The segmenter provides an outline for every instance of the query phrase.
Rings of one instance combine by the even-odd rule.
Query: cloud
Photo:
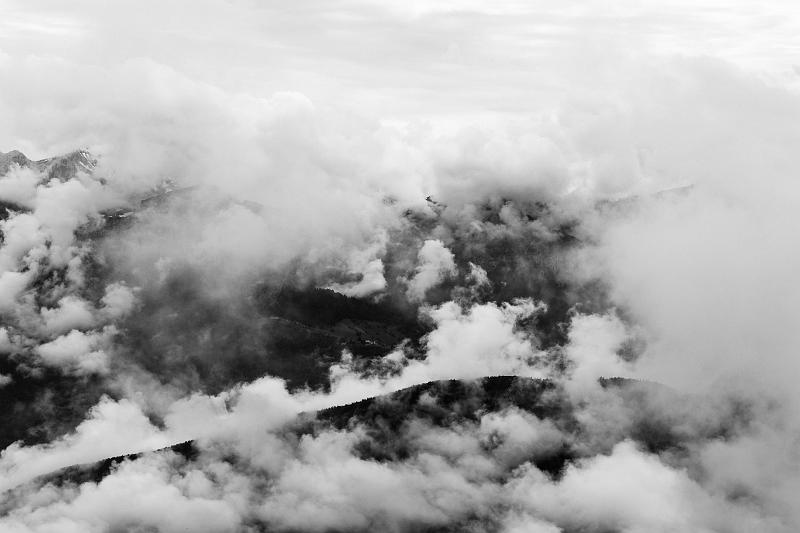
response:
[[[218,497],[207,497],[198,489],[204,479],[207,484],[209,480],[199,473],[170,478],[176,458],[157,454],[139,461],[123,463],[109,476],[96,484],[89,482],[58,493],[55,488],[42,490],[38,498],[0,519],[7,530],[23,533],[53,530],[66,531],[101,531],[120,528],[152,528],[166,532],[185,531],[187,527],[194,531],[221,532],[234,531],[240,524],[240,518],[233,504]]]
[[[87,329],[94,325],[95,319],[93,312],[89,305],[86,301],[71,295],[67,295],[58,302],[58,307],[54,308],[46,308],[41,310],[41,314],[44,321],[44,327],[49,335],[56,336],[75,330],[80,330]]]
[[[535,348],[535,340],[528,334],[515,328],[518,321],[531,317],[543,309],[528,299],[499,306],[493,303],[474,305],[465,310],[456,303],[451,301],[425,311],[436,327],[424,337],[425,359],[406,359],[401,346],[383,358],[393,367],[400,367],[399,373],[387,377],[363,376],[352,368],[345,358],[342,364],[331,366],[331,395],[326,401],[336,403],[348,403],[414,385],[442,379],[473,379],[486,376],[499,375],[546,376],[549,369],[540,359],[543,354]]]
[[[664,531],[700,528],[728,528],[733,531],[748,531],[755,527],[778,531],[773,524],[747,509],[730,506],[724,500],[716,499],[693,482],[685,473],[665,465],[656,457],[640,452],[631,442],[622,442],[615,447],[609,455],[596,457],[567,468],[564,476],[557,484],[544,481],[536,470],[514,482],[520,503],[533,511],[534,524],[543,518],[562,527],[618,528],[628,531]]]
[[[427,291],[435,286],[448,277],[456,274],[457,270],[452,252],[439,240],[426,240],[418,252],[418,263],[414,275],[408,282],[407,294],[409,299],[417,301],[424,300]]]
[[[527,462],[552,455],[557,452],[564,442],[564,435],[551,421],[541,420],[534,415],[518,408],[512,407],[497,413],[489,413],[483,416],[480,421],[479,435],[484,446],[492,450],[492,456],[506,469],[515,467]]]
[[[68,247],[73,243],[75,230],[81,225],[88,221],[90,215],[96,216],[99,211],[105,208],[111,207],[119,200],[109,196],[107,191],[99,183],[92,181],[82,181],[78,179],[71,179],[65,182],[53,181],[37,189],[36,204],[33,214],[47,233],[50,240],[50,253],[51,261],[56,264],[65,264],[70,258]]]
[[[113,283],[106,286],[104,295],[101,300],[103,306],[101,310],[112,319],[117,319],[126,315],[134,308],[137,302],[135,291],[121,283]]]
[[[16,165],[12,165],[4,176],[0,180],[0,200],[22,207],[28,208],[32,208],[36,193],[36,188],[39,183],[39,178],[38,173],[34,170]]]
[[[684,91],[652,93],[633,130],[650,147],[645,160],[652,173],[667,177],[682,177],[696,186],[685,194],[642,201],[641,206],[603,220],[592,234],[600,244],[581,260],[581,267],[610,282],[613,300],[627,309],[648,334],[648,349],[637,365],[638,375],[682,387],[702,389],[716,382],[742,375],[759,382],[758,387],[779,385],[786,392],[795,387],[785,378],[795,366],[794,354],[800,342],[791,322],[798,313],[791,273],[800,259],[790,242],[790,221],[796,216],[790,200],[799,192],[793,175],[796,164],[790,147],[798,135],[792,124],[800,109],[796,94],[712,61],[691,61],[683,79]],[[688,136],[670,135],[684,128]],[[747,122],[747,128],[733,126]]]
[[[347,259],[347,268],[349,273],[360,277],[360,279],[346,283],[334,283],[329,288],[348,296],[360,298],[383,291],[387,285],[384,275],[384,264],[380,257],[386,253],[386,247],[388,236],[385,231],[381,231],[377,235],[373,244],[362,250],[354,250]]]
[[[3,473],[0,490],[6,490],[39,475],[46,474],[67,466],[96,461],[103,457],[112,457],[140,451],[144,449],[157,449],[172,443],[164,438],[135,404],[127,400],[114,401],[105,398],[89,412],[89,417],[76,428],[75,432],[50,443],[33,446],[23,446],[19,443],[15,443],[0,452],[0,469]]]
[[[800,485],[800,475],[792,448],[797,438],[797,426],[786,432],[766,424],[758,424],[754,431],[739,438],[729,441],[719,440],[711,441],[700,447],[698,457],[702,470],[708,477],[707,483],[714,491],[734,497],[739,497],[757,501],[767,516],[784,516],[786,524],[796,524],[800,517],[796,508],[791,502],[793,496]]]
[[[32,249],[36,249],[44,245],[46,234],[41,230],[39,220],[32,214],[20,213],[3,220],[0,224],[4,237],[3,245],[0,249],[0,266],[3,272],[14,271],[21,267],[20,263]]]
[[[109,357],[106,351],[108,345],[115,332],[114,327],[108,327],[99,332],[85,333],[74,328],[68,333],[62,335],[53,340],[39,345],[35,351],[46,365],[64,369],[67,373],[72,372],[79,374],[107,373],[109,369]]]
[[[551,456],[576,440],[583,442],[598,428],[569,418],[542,419],[515,407],[479,414],[478,419],[454,420],[443,426],[412,417],[390,430],[377,420],[371,422],[391,433],[388,443],[354,418],[344,431],[322,426],[315,432],[295,435],[284,425],[308,397],[292,396],[278,380],[265,379],[230,394],[176,403],[165,433],[155,429],[130,402],[105,401],[72,437],[47,446],[22,448],[15,445],[5,452],[0,463],[25,465],[24,475],[96,452],[120,453],[137,443],[155,445],[192,418],[195,426],[184,426],[181,431],[204,431],[196,458],[187,460],[164,452],[120,465],[100,481],[60,487],[33,485],[17,489],[14,509],[0,524],[34,528],[65,517],[102,527],[148,525],[166,530],[193,523],[198,507],[217,510],[208,530],[234,528],[241,523],[257,523],[279,530],[325,530],[333,525],[342,529],[366,530],[376,525],[403,530],[429,526],[473,525],[514,530],[554,531],[570,528],[615,527],[637,532],[701,528],[740,531],[789,531],[776,517],[788,515],[782,500],[766,500],[758,493],[758,505],[742,505],[725,497],[719,488],[760,472],[741,470],[712,480],[672,463],[676,458],[648,453],[624,439],[605,452],[585,448],[587,455],[568,465],[561,476],[553,477],[537,469],[530,461]],[[725,454],[729,444],[710,439],[705,464],[733,460]],[[133,511],[108,504],[141,489],[160,498],[139,498]],[[436,413],[436,398],[418,398],[427,404],[419,412]],[[388,454],[381,461],[363,456],[364,450]],[[741,453],[748,454],[755,440],[741,439]],[[8,476],[9,483],[23,479],[19,467]],[[386,452],[395,446],[404,451],[397,458]],[[94,450],[90,443],[103,441],[105,450]],[[633,398],[630,407],[636,407],[641,398]]]
[[[576,394],[598,387],[598,379],[604,377],[627,377],[633,369],[619,357],[618,353],[624,341],[628,339],[629,335],[624,325],[616,316],[610,314],[605,316],[591,315],[577,315],[572,318],[565,352],[573,366],[568,383],[569,389]]]
[[[18,296],[25,290],[30,280],[31,276],[29,272],[24,273],[18,272],[9,272],[7,271],[0,274],[0,312],[10,313],[16,308]]]
[[[0,352],[10,352],[13,348],[13,342],[8,330],[6,327],[0,328]]]
[[[15,529],[238,528],[247,513],[278,528],[445,526],[474,517],[501,522],[509,531],[603,528],[642,531],[689,530],[795,531],[798,466],[788,443],[797,442],[798,254],[796,245],[798,82],[790,70],[799,28],[792,6],[783,2],[760,9],[708,1],[704,6],[623,3],[615,9],[540,4],[310,4],[279,7],[236,2],[162,5],[122,3],[114,8],[83,0],[67,8],[52,2],[15,3],[0,23],[0,146],[22,148],[37,158],[88,146],[101,157],[95,175],[47,181],[43,174],[13,166],[0,181],[0,199],[25,209],[0,222],[0,311],[5,316],[0,342],[10,364],[56,367],[66,374],[94,375],[126,394],[147,382],[154,398],[103,400],[73,433],[41,445],[13,444],[0,457],[7,487],[61,466],[197,437],[211,458],[191,471],[163,459],[127,464],[100,483],[36,493],[5,520]],[[462,248],[487,255],[446,303],[421,308],[429,333],[395,348],[364,375],[355,356],[332,368],[332,392],[288,391],[284,382],[269,375],[210,396],[199,391],[184,397],[118,354],[121,329],[143,293],[161,295],[163,281],[193,274],[223,312],[268,272],[330,287],[352,297],[394,296],[395,272],[407,278],[407,297],[417,303],[445,280],[459,285],[460,252],[449,231],[448,216],[501,238],[536,234],[543,247],[521,247],[515,269],[527,289],[552,297],[570,322],[537,322],[545,307],[530,299],[507,301],[482,296],[512,293],[489,247]],[[525,462],[565,442],[556,426],[518,410],[488,413],[474,426],[406,428],[422,451],[396,463],[365,460],[355,452],[360,429],[285,439],[278,431],[300,411],[358,399],[430,380],[507,374],[553,378],[562,355],[567,375],[555,374],[580,405],[573,421],[585,431],[572,444],[583,455],[556,480]],[[652,394],[634,410],[597,386],[597,377],[621,374],[656,380],[684,390],[709,392],[709,407],[689,413]],[[647,452],[624,440],[645,414],[688,443],[678,451]],[[76,239],[76,229],[100,226],[104,209],[126,206],[138,209],[102,243]],[[247,508],[248,478],[212,454],[223,450],[242,458],[256,482],[267,471],[273,490]],[[194,189],[170,196],[164,206],[139,204],[165,177]],[[618,352],[633,330],[648,342],[636,359],[622,362]],[[540,351],[535,327],[566,335],[566,345]],[[538,253],[559,279],[524,271]],[[761,423],[754,428],[729,413],[727,398]],[[426,211],[423,199],[429,195],[449,207]],[[489,223],[480,214],[486,205],[502,205]],[[228,482],[241,484],[230,499],[219,495]],[[770,412],[753,398],[764,398],[785,407]],[[581,247],[570,264],[560,262],[569,246]],[[657,191],[693,183],[681,195]],[[392,251],[389,234],[411,253]],[[524,206],[546,202],[547,216]],[[569,222],[550,228],[546,216]],[[147,419],[164,418],[163,430]]]

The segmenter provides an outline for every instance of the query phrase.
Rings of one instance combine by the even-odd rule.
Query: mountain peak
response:
[[[0,152],[0,174],[4,174],[8,172],[12,164],[16,164],[20,166],[29,166],[30,161],[23,153],[17,150],[12,150],[7,153]]]
[[[96,167],[97,161],[90,152],[84,149],[80,149],[61,155],[36,161],[31,160],[21,152],[17,150],[13,150],[7,153],[0,152],[0,175],[4,175],[10,170],[12,165],[15,164],[21,167],[31,168],[40,172],[46,172],[45,182],[54,179],[64,182],[74,177],[81,172],[92,175]]]

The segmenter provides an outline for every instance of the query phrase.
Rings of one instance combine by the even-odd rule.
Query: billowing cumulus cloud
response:
[[[31,276],[25,273],[7,271],[0,274],[0,310],[7,312],[11,312],[16,306],[17,302],[17,298],[25,289]]]
[[[387,284],[384,274],[384,265],[381,257],[385,255],[388,236],[384,231],[377,233],[373,243],[362,249],[355,249],[346,260],[347,266],[347,273],[355,276],[360,279],[353,280],[346,283],[333,283],[330,288],[348,296],[359,297],[365,297],[382,291],[386,288]]]
[[[413,276],[408,282],[408,297],[413,300],[423,300],[427,291],[447,277],[455,274],[457,269],[454,260],[452,252],[446,248],[440,240],[426,240],[418,253],[418,265]]]
[[[10,488],[21,482],[66,466],[93,461],[102,456],[115,456],[138,451],[142,445],[156,449],[168,444],[136,406],[128,401],[114,402],[107,398],[94,407],[86,420],[76,429],[75,433],[54,442],[35,447],[26,447],[15,444],[5,449],[0,456],[0,464],[4,474],[3,489]]]
[[[64,334],[49,342],[39,345],[36,350],[45,364],[68,369],[81,373],[103,373],[108,372],[108,356],[103,350],[104,345],[108,345],[108,337],[114,333],[113,329],[105,330],[101,333],[86,334],[73,328],[69,333]]]
[[[57,335],[77,329],[83,329],[90,328],[94,322],[94,316],[86,301],[77,298],[73,296],[66,296],[59,301],[57,308],[47,308],[42,310],[42,317],[44,321],[44,327],[49,334]]]

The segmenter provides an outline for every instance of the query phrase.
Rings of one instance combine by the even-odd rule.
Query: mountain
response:
[[[80,172],[90,174],[94,171],[97,165],[97,161],[87,150],[78,150],[62,155],[43,159],[35,161],[30,159],[18,150],[13,150],[7,153],[0,152],[0,175],[5,175],[14,165],[44,173],[42,180],[44,182],[54,179],[63,182],[73,178]]]
[[[128,260],[123,254],[135,251],[136,242],[158,240],[159,234],[141,234],[141,228],[177,213],[196,212],[201,218],[236,205],[258,215],[264,206],[248,200],[233,199],[207,188],[183,187],[166,178],[160,184],[128,199],[125,205],[100,212],[91,224],[84,224],[75,231],[76,244],[82,251],[83,284],[76,295],[95,308],[103,307],[104,288],[121,281],[137,288],[137,306],[115,323],[114,351],[122,367],[135,367],[168,387],[213,394],[269,374],[284,379],[292,391],[307,388],[325,390],[330,386],[330,369],[341,361],[343,351],[352,356],[354,368],[369,373],[380,372],[381,358],[399,346],[410,360],[423,360],[425,337],[435,326],[407,296],[407,280],[414,275],[415,251],[439,230],[451,234],[450,249],[460,273],[427,290],[425,306],[437,306],[454,298],[465,303],[503,303],[530,297],[545,304],[537,315],[519,326],[534,336],[543,350],[565,344],[571,311],[579,305],[583,311],[606,307],[602,291],[593,286],[570,286],[559,274],[559,257],[579,244],[570,232],[570,220],[562,221],[543,203],[517,205],[504,198],[480,204],[472,221],[452,217],[447,206],[428,198],[434,209],[405,211],[399,225],[390,232],[383,261],[386,288],[380,295],[357,298],[326,288],[351,278],[339,268],[318,269],[299,258],[278,269],[265,269],[260,278],[223,304],[211,292],[201,269],[188,264],[177,264],[161,279],[135,277],[115,266]],[[0,439],[2,448],[15,441],[31,444],[45,442],[68,432],[103,395],[120,398],[118,386],[97,376],[74,375],[41,364],[28,347],[0,359],[0,373],[12,381],[0,390]],[[39,172],[41,182],[72,179],[86,173],[103,185],[104,177],[96,174],[97,160],[84,149],[34,162],[16,150],[0,155],[0,173],[7,173],[14,165]],[[56,307],[69,273],[65,265],[41,271],[30,285],[37,311]],[[482,266],[487,277],[480,287],[466,289],[473,264]],[[120,243],[135,243],[116,257],[112,253]],[[487,231],[474,233],[473,225],[482,224]],[[519,218],[509,226],[507,215]]]
[[[298,440],[305,435],[318,436],[331,431],[351,431],[358,427],[360,438],[352,447],[360,460],[391,464],[399,464],[421,451],[408,423],[446,430],[477,426],[485,419],[510,411],[525,413],[547,424],[561,435],[560,440],[548,449],[520,448],[504,474],[509,476],[516,466],[529,462],[554,479],[559,479],[569,465],[592,456],[599,450],[586,448],[585,405],[576,404],[562,385],[553,380],[524,378],[516,376],[492,376],[474,380],[446,380],[424,383],[382,396],[369,398],[350,404],[335,406],[315,412],[301,413],[282,430],[283,435],[291,434]],[[621,428],[608,427],[608,439],[601,448],[607,450],[626,439],[653,453],[682,455],[700,442],[727,438],[731,429],[747,415],[733,412],[729,418],[712,423],[704,419],[700,427],[692,429],[693,416],[686,413],[703,413],[705,398],[682,395],[659,384],[620,378],[600,379],[601,393],[595,399],[600,409],[612,409],[626,412],[630,418]],[[121,463],[135,461],[157,454],[174,453],[190,464],[209,452],[206,444],[187,441],[168,448],[109,458],[94,463],[72,466],[40,477],[31,483],[37,486],[78,484],[89,481],[97,483],[113,472]],[[226,460],[236,463],[239,459],[229,455]],[[664,404],[670,404],[672,409],[664,409]],[[616,416],[609,411],[609,420]]]

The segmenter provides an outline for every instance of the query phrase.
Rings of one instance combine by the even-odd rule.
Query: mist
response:
[[[791,4],[620,2],[604,7],[565,3],[265,3],[233,2],[105,4],[88,0],[66,8],[53,1],[9,2],[0,36],[0,404],[0,522],[5,531],[154,531],[797,531],[798,526],[800,402],[794,378],[800,373],[798,210],[800,95],[792,51],[797,48],[798,11]]]

